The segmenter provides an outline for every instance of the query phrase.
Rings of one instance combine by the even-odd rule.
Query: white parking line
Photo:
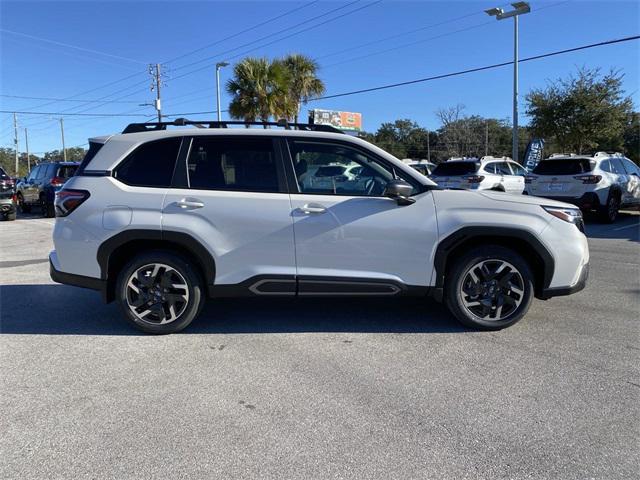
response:
[[[633,227],[638,228],[640,228],[640,224],[636,223],[636,224],[629,225],[621,227],[614,228],[614,229],[612,230],[617,231]]]

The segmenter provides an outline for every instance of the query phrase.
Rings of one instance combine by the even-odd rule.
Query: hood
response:
[[[473,192],[489,199],[498,201],[534,205],[541,205],[576,209],[575,205],[546,198],[527,195],[518,195],[492,191],[476,191],[478,192]]]

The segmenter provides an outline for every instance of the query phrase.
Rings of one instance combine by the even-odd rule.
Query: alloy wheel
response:
[[[126,301],[130,310],[139,320],[156,325],[168,324],[176,320],[187,308],[189,301],[189,291],[187,282],[182,274],[169,265],[158,263],[151,263],[143,266],[134,271],[127,280],[126,289]]]
[[[460,290],[460,294],[464,308],[473,316],[482,320],[498,321],[504,320],[517,310],[524,298],[525,283],[520,272],[511,263],[498,259],[491,259],[478,262],[468,269],[464,275]]]

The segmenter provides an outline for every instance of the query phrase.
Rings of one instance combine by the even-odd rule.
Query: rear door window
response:
[[[617,158],[612,158],[614,159],[610,159],[610,164],[611,162],[613,172],[617,174],[623,175],[627,174],[622,164],[621,160]]]
[[[60,165],[55,176],[67,179],[68,178],[72,177],[75,173],[78,167],[79,166],[73,165]]]
[[[177,157],[181,142],[181,137],[174,137],[150,142],[140,145],[119,164],[115,171],[114,177],[128,185],[150,187],[170,187]]]
[[[499,174],[504,175],[513,175],[513,173],[510,166],[508,162],[499,162],[497,165],[497,169]]]
[[[215,136],[194,138],[190,151],[187,163],[187,168],[189,187],[193,189],[257,192],[269,192],[276,193],[281,191],[278,179],[278,169],[273,140],[269,138],[239,138]]]
[[[590,161],[587,159],[551,159],[547,160],[542,160],[534,169],[532,173],[542,175],[572,175],[590,172],[592,168]]]
[[[467,175],[471,174],[476,173],[479,168],[479,164],[474,162],[446,162],[440,164],[434,169],[433,174],[435,176],[458,176]]]

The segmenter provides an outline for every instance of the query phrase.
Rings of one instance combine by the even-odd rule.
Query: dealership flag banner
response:
[[[526,169],[530,171],[542,160],[543,156],[544,140],[537,138],[533,138],[529,143],[526,150],[524,158],[523,165]]]
[[[309,111],[309,123],[319,125],[329,125],[342,130],[353,131],[362,131],[362,117],[361,113],[339,111],[331,110],[315,109]]]

